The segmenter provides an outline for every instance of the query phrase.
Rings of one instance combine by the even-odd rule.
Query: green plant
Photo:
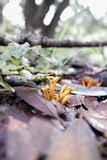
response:
[[[103,56],[102,55],[97,53],[94,49],[90,48],[89,47],[90,54],[94,54],[93,55],[97,61],[97,63],[99,67],[103,67],[103,60],[102,62]],[[100,57],[101,55],[102,59]]]
[[[14,89],[8,84],[4,82],[2,76],[18,75],[22,81],[33,80],[37,81],[36,80],[44,78],[43,75],[39,74],[34,75],[35,69],[35,68],[30,66],[30,64],[29,60],[26,56],[29,52],[29,54],[34,53],[41,48],[39,47],[30,47],[29,42],[28,44],[27,42],[21,45],[20,45],[16,43],[9,43],[9,44],[6,49],[1,55],[0,53],[0,61],[1,59],[0,68],[0,85],[6,89],[12,92],[14,92]]]

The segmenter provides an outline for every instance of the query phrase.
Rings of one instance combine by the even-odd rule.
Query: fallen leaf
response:
[[[65,118],[64,116],[65,120],[66,121],[71,123],[72,120],[73,122],[76,118],[77,113],[74,109],[70,108],[67,107],[66,109]]]
[[[32,113],[32,108],[34,107],[32,107],[28,104],[19,98],[18,97],[16,98],[13,93],[9,92],[5,90],[5,91],[1,89],[0,90],[0,113],[4,114],[5,115],[11,116],[15,118],[25,122],[27,123],[33,114],[34,116],[34,113]]]
[[[51,101],[56,108],[57,108],[58,114],[58,115],[62,115],[66,113],[66,106],[61,104],[61,103],[57,101],[54,99],[51,100]]]
[[[91,125],[96,129],[102,132],[103,132],[107,131],[107,101],[106,103],[102,102],[98,102],[96,98],[94,97],[86,97],[84,100],[84,106],[89,110],[84,110],[82,107],[81,109],[83,113],[83,115],[85,118],[89,123]]]
[[[45,99],[40,95],[39,96],[38,90],[33,90],[32,88],[24,87],[17,87],[16,90],[17,96],[19,96],[21,98],[30,105],[42,112],[43,114],[48,115],[50,116],[58,119],[64,127],[65,127],[65,126],[62,119],[59,117],[57,108],[52,104],[52,102]]]
[[[107,88],[106,87],[102,87],[98,86],[100,87],[93,86],[89,88],[75,84],[71,84],[71,86],[75,88],[73,92],[71,93],[80,94],[78,95],[92,96],[106,96],[107,94]]]
[[[33,117],[29,122],[28,127],[31,133],[32,133],[33,141],[34,139],[36,144],[36,148],[40,153],[41,151],[47,154],[47,151],[50,147],[62,133],[63,130],[61,129],[63,129],[61,124],[56,122],[58,122],[58,121],[57,119],[55,123],[54,121],[54,126],[53,123],[49,117],[49,119],[45,117],[41,116],[35,116],[37,117]]]
[[[38,156],[32,145],[32,138],[31,134],[27,128],[27,124],[23,122],[18,120],[11,117],[9,120],[9,124],[7,130],[7,139],[6,143],[7,149],[7,155],[8,159],[15,160],[22,160],[26,159],[27,160],[32,159],[32,160],[36,159],[37,160]]]
[[[72,122],[71,126],[65,130],[65,131],[51,148],[49,152],[48,157],[47,156],[46,160],[81,160],[100,160],[100,156],[98,152],[95,138],[93,133],[89,126],[83,119],[79,119]]]
[[[1,113],[0,114],[0,160],[7,160],[6,149],[6,145],[7,133],[6,130],[7,132],[8,118],[5,114]]]
[[[50,146],[51,146],[56,139],[56,138],[63,132],[54,126],[52,124],[49,120],[43,117],[40,117],[36,116],[35,118],[31,118],[31,119],[28,124],[18,120],[11,117],[9,119],[9,124],[7,128],[7,137],[6,141],[7,151],[7,155],[8,159],[15,160],[38,160],[41,155],[45,155]]]
[[[21,98],[30,105],[34,107],[40,111],[47,115],[49,115],[53,117],[56,117],[57,113],[57,109],[55,107],[51,102],[46,100],[41,96],[39,94],[37,90],[33,90],[27,87],[19,87],[15,89],[16,92],[19,97]]]
[[[93,86],[89,88],[82,86],[81,85],[69,82],[66,83],[68,87],[69,86],[74,87],[74,91],[73,89],[72,93],[81,95],[90,96],[107,96],[107,88],[105,87],[98,86],[100,87]],[[62,87],[60,86],[58,87],[56,87],[60,89]],[[62,83],[63,85],[63,82]]]
[[[71,107],[74,107],[82,105],[81,100],[82,99],[84,99],[84,96],[80,95],[79,96],[77,95],[70,94],[68,101],[70,103]]]

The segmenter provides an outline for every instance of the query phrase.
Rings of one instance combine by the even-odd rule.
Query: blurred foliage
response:
[[[72,13],[73,13],[71,17],[64,21],[63,22],[60,18],[57,26],[55,29],[55,33],[54,37],[57,39],[61,39],[82,40],[103,40],[107,38],[107,34],[106,30],[107,24],[107,16],[106,12],[104,17],[96,18],[94,14],[93,14],[88,6],[83,6],[85,5],[80,4],[78,0],[71,0],[69,6],[71,9]],[[53,58],[50,55],[52,54],[56,61],[57,61],[55,65],[60,65],[57,67],[63,66],[61,62],[65,60],[64,59],[73,57],[75,60],[75,56],[78,60],[78,58],[82,59],[83,57],[87,60],[93,64],[95,64],[101,66],[105,66],[107,63],[103,60],[107,58],[107,49],[106,47],[102,47],[100,48],[86,48],[76,49],[78,48],[70,49],[45,49],[44,52],[45,56],[51,58],[49,59]],[[1,20],[0,31],[4,34],[13,33],[15,34],[26,33],[26,31],[25,26],[23,26],[19,24],[14,24],[4,16],[3,16]],[[40,57],[37,61],[37,66],[36,66],[38,70],[44,70],[50,68],[50,61],[49,63],[47,59],[46,61],[48,62],[43,61],[44,57]],[[8,2],[6,0],[5,3],[3,2],[0,3],[0,7],[2,10],[0,9],[0,16],[1,14],[2,16],[3,10]],[[20,5],[22,9],[22,13],[21,13],[24,17],[24,7],[25,1],[20,0]],[[37,37],[42,36],[41,33],[40,28],[37,29],[32,31],[37,35]],[[58,6],[59,1],[55,1],[54,5]],[[46,56],[49,51],[51,54]],[[39,8],[42,5],[38,5]],[[41,66],[41,62],[43,62],[42,65]],[[42,67],[45,66],[47,67]]]

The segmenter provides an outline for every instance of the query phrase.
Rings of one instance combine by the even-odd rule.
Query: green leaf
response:
[[[27,80],[31,80],[33,76],[30,72],[24,69],[20,71],[19,74],[20,75],[22,79],[26,81]]]
[[[11,60],[11,62],[15,65],[20,65],[20,64],[19,60],[14,58],[14,59]]]
[[[30,44],[26,42],[27,43],[22,44],[19,49],[20,55],[22,56],[26,54],[29,50],[30,48]]]
[[[2,60],[0,60],[0,69],[1,69],[6,66],[6,62]]]
[[[5,51],[5,52],[0,55],[0,69],[4,68],[6,65],[6,61],[11,59],[11,56],[8,50]]]
[[[6,66],[2,68],[2,73],[5,74],[18,74],[18,72],[16,72],[22,70],[24,66],[18,66],[11,64],[10,64],[6,65]]]
[[[0,85],[6,89],[7,90],[11,92],[15,92],[15,91],[9,84],[4,82],[2,77],[0,75]]]
[[[8,47],[7,50],[1,55],[4,60],[6,61],[11,59],[11,55],[9,49],[8,51]]]
[[[40,51],[41,47],[39,44],[38,46],[36,46],[30,47],[30,51],[35,52],[39,53],[38,52]]]
[[[14,43],[9,43],[8,48],[7,48],[11,55],[12,56],[16,58],[17,59],[24,55],[29,51],[30,47],[29,43],[25,42],[27,43],[25,43],[21,45],[17,45]]]
[[[6,60],[8,59],[6,55],[5,54],[1,54],[0,57],[0,69],[1,69],[6,66]]]
[[[30,65],[30,63],[28,59],[26,57],[22,56],[22,58],[21,56],[19,60],[21,65],[28,66]]]
[[[34,67],[24,66],[24,69],[28,71],[33,73],[35,70],[35,68]]]

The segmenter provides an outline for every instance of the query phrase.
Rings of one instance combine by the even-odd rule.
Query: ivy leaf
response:
[[[9,54],[8,56],[6,52],[0,55],[0,69],[1,69],[6,66],[6,61],[10,58]]]
[[[29,60],[25,57],[23,55],[20,59],[20,64],[25,66],[29,66],[30,64]]]
[[[19,49],[20,55],[21,56],[25,55],[29,50],[30,48],[30,44],[26,42],[27,43],[22,44]]]
[[[1,69],[6,66],[6,62],[4,60],[0,60],[0,69]]]
[[[37,46],[30,47],[30,51],[39,53],[39,52],[41,48],[41,46],[39,45]]]
[[[6,89],[7,90],[11,92],[15,92],[15,91],[9,84],[4,82],[2,77],[0,75],[0,85]]]
[[[10,52],[11,56],[12,56],[17,59],[18,59],[22,56],[24,55],[29,51],[30,47],[29,43],[25,42],[27,43],[25,43],[21,45],[17,45],[14,43],[9,43],[7,50]]]
[[[24,66],[18,66],[11,64],[10,64],[6,65],[6,66],[2,68],[2,73],[6,75],[9,74],[18,74],[18,71],[22,70]]]
[[[27,80],[31,80],[33,76],[30,72],[24,69],[20,71],[19,74],[22,79],[26,81]]]
[[[8,49],[0,56],[2,56],[2,60],[3,59],[6,61],[11,59],[11,55],[9,50]]]
[[[17,66],[21,64],[20,63],[18,59],[13,58],[11,61],[13,64]]]

